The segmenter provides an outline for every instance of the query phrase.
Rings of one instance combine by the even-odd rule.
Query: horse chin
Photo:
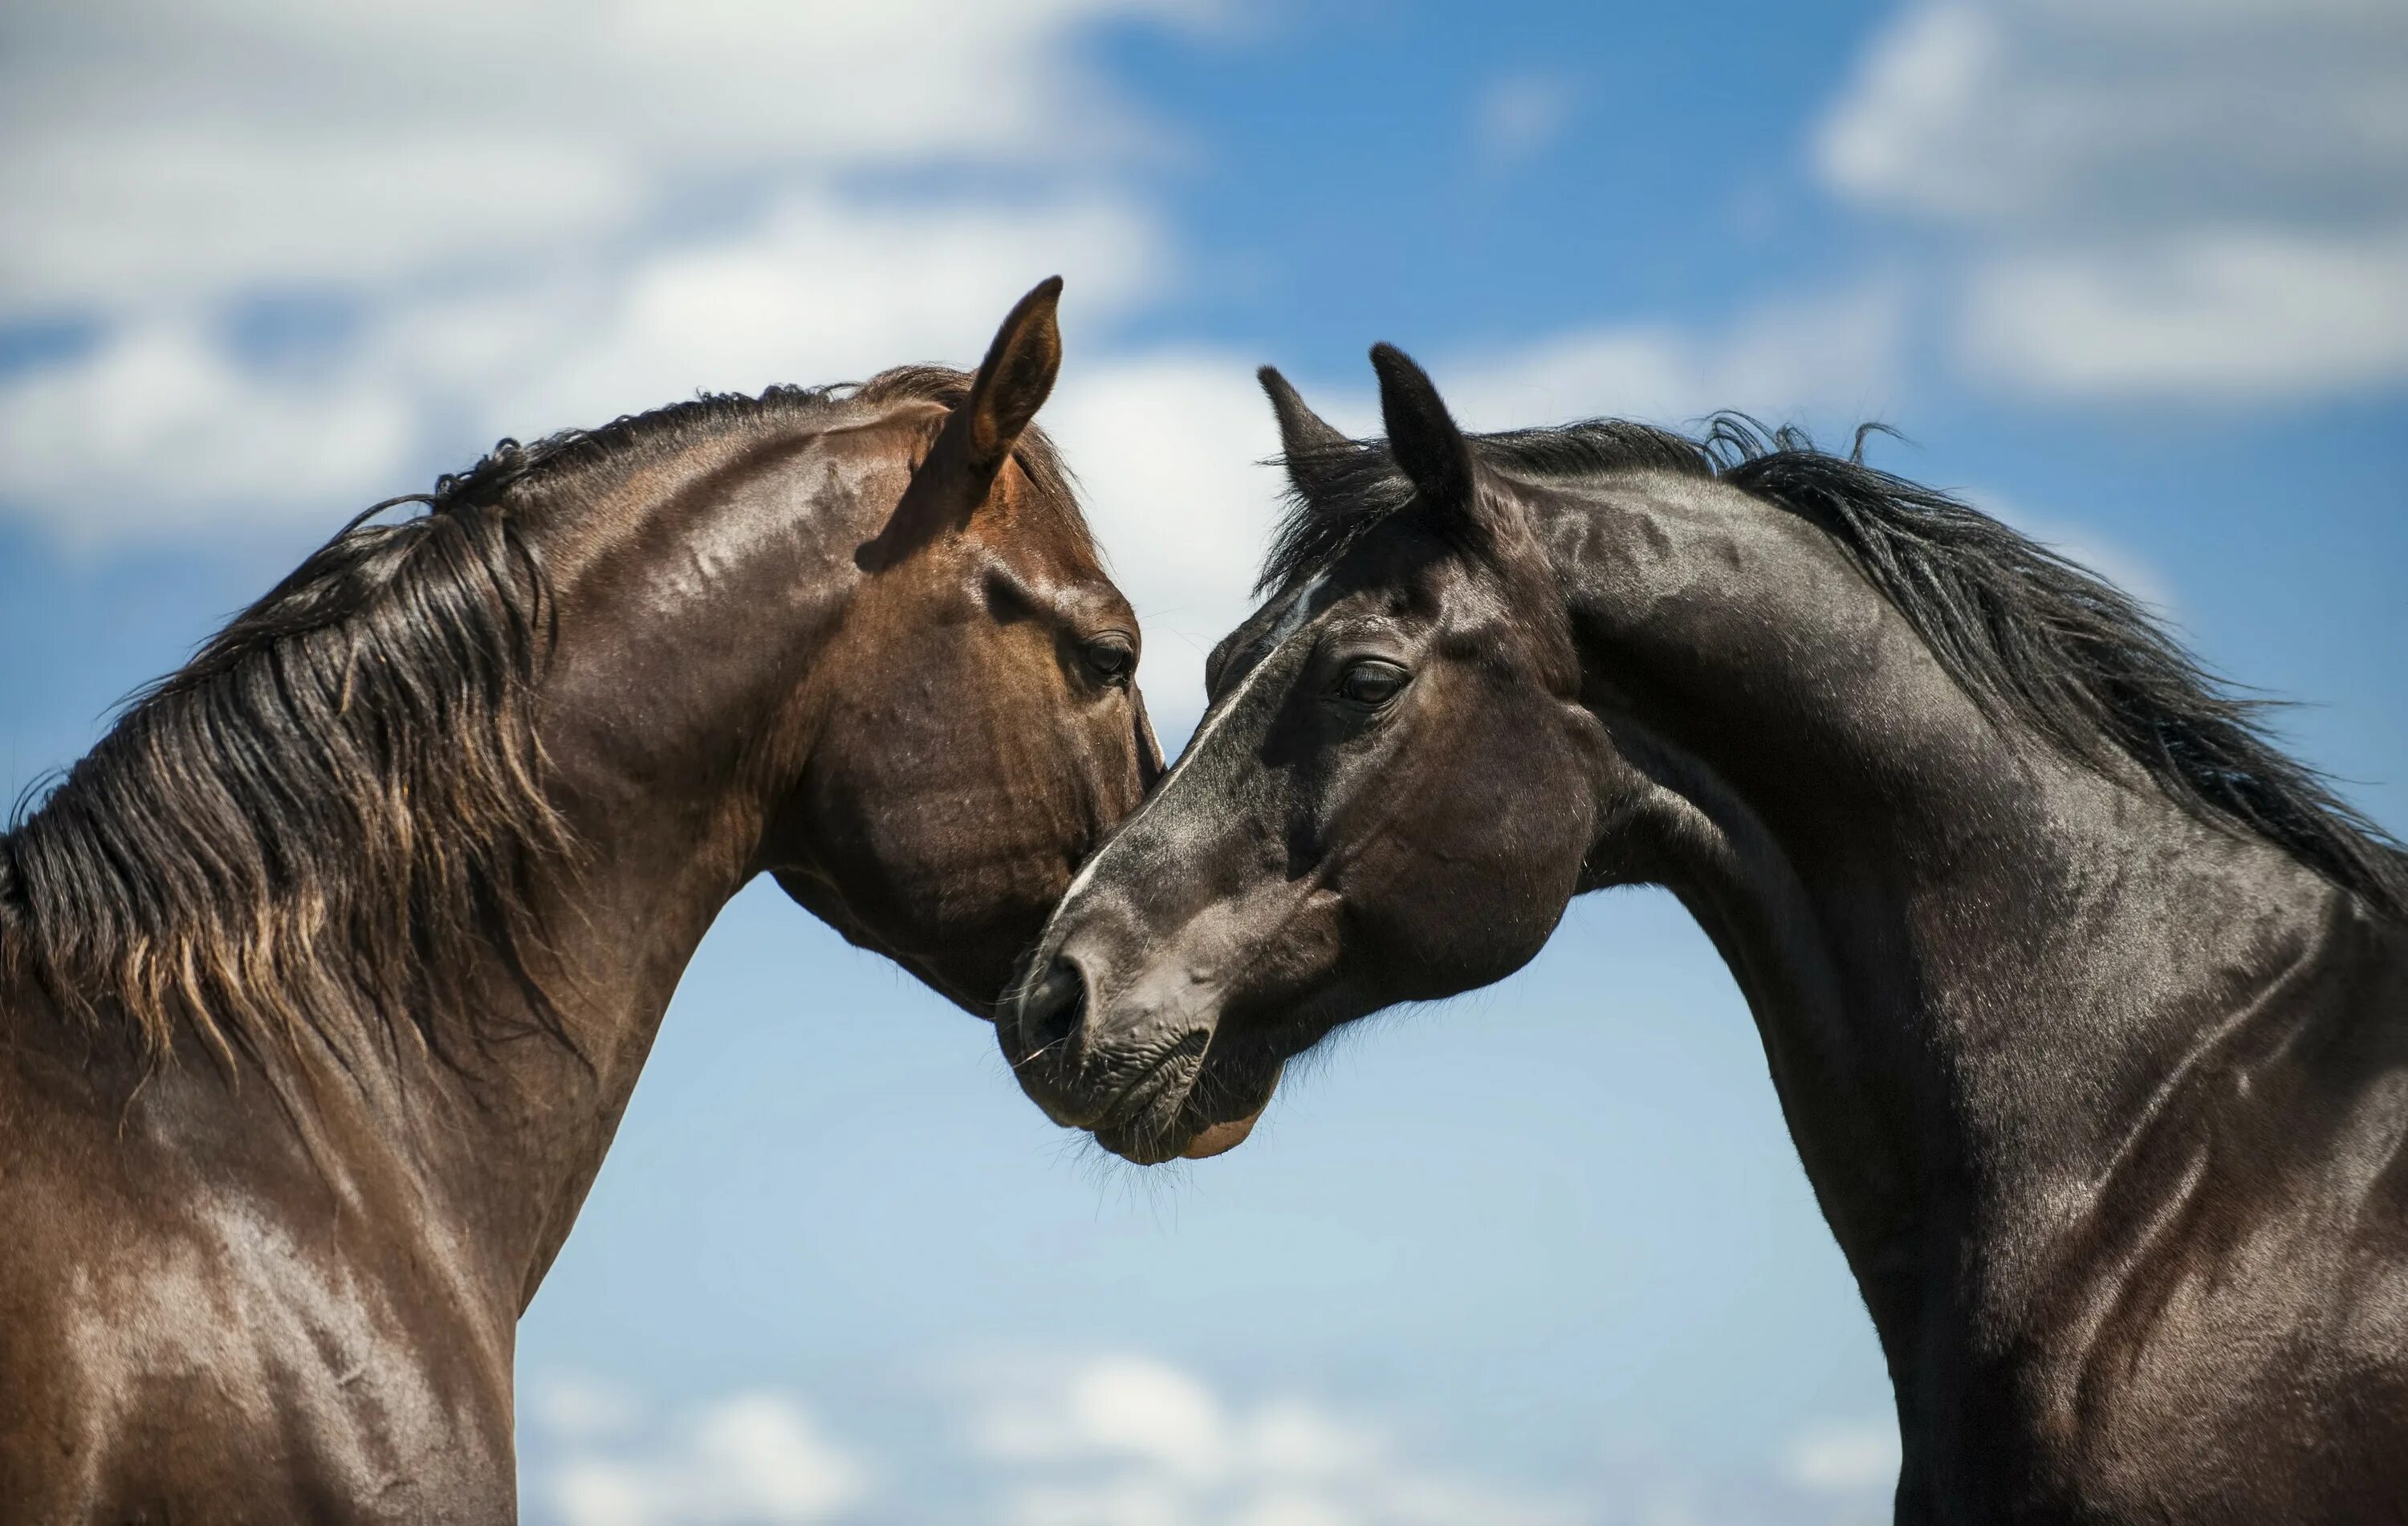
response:
[[[1190,1159],[1209,1159],[1233,1150],[1249,1136],[1262,1115],[1262,1109],[1242,1118],[1210,1126],[1194,1135],[1179,1153],[1181,1158]]]
[[[1282,1076],[1283,1067],[1274,1066],[1246,1112],[1235,1117],[1206,1122],[1191,1135],[1178,1152],[1180,1159],[1203,1159],[1224,1154],[1235,1148],[1248,1138],[1267,1109]]]
[[[1103,1118],[1078,1120],[1103,1148],[1135,1164],[1152,1166],[1181,1159],[1202,1159],[1232,1151],[1251,1134],[1275,1092],[1283,1073],[1283,1060],[1245,1064],[1188,1064],[1183,1073],[1149,1087],[1147,1094],[1131,1108],[1125,1099]]]
[[[1274,1070],[1270,1081],[1253,1101],[1242,1116],[1214,1119],[1197,1108],[1192,1089],[1175,1104],[1165,1099],[1166,1110],[1175,1109],[1174,1117],[1151,1128],[1143,1112],[1136,1118],[1092,1130],[1096,1141],[1108,1150],[1137,1165],[1155,1165],[1181,1159],[1204,1159],[1231,1151],[1247,1138],[1266,1110],[1279,1075]]]

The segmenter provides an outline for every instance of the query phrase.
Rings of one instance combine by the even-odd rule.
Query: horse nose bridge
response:
[[[1042,1015],[1054,1019],[1054,1028],[1041,1035],[1031,1023],[1023,1038],[1032,1044],[1060,1041],[1065,1062],[1074,1066],[1096,1054],[1112,1050],[1154,1026],[1163,1006],[1164,972],[1179,957],[1176,919],[1160,916],[1146,897],[1110,892],[1096,894],[1052,943],[1049,961],[1031,992],[1045,994]],[[1078,995],[1075,1021],[1065,1027],[1060,1016],[1064,994],[1075,983]]]

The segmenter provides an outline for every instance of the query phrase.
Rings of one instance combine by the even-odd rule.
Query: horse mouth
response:
[[[1204,1159],[1228,1152],[1246,1141],[1267,1108],[1282,1073],[1278,1064],[1242,1080],[1214,1072],[1209,1052],[1189,1053],[1176,1045],[1140,1074],[1089,1128],[1094,1138],[1106,1149],[1136,1164],[1155,1165],[1176,1159]]]
[[[1200,1029],[1182,1036],[1144,1065],[1101,1108],[1089,1127],[1093,1136],[1110,1151],[1139,1164],[1156,1164],[1181,1156],[1186,1143],[1179,1129],[1210,1043],[1210,1032]]]

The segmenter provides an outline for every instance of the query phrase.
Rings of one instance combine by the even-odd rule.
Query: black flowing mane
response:
[[[968,396],[968,373],[911,366],[849,386],[714,395],[525,444],[506,439],[472,468],[365,512],[200,648],[186,667],[131,698],[102,741],[0,834],[0,982],[39,987],[60,1010],[104,1031],[122,1029],[145,1057],[166,1055],[182,1023],[222,1058],[317,1033],[346,1055],[351,1029],[329,1018],[351,1014],[417,1030],[440,1050],[431,1019],[497,951],[524,1000],[526,1022],[479,1038],[559,1029],[533,889],[545,869],[573,864],[576,847],[549,800],[532,700],[552,640],[552,602],[543,557],[543,525],[588,472],[629,470],[728,431],[824,422],[843,410],[919,401],[952,407]],[[1084,534],[1064,468],[1041,432],[1029,429],[1014,453],[1034,487]],[[423,511],[398,523],[371,523],[376,513],[407,502]]]
[[[1864,426],[1849,456],[1821,452],[1803,432],[1726,412],[1698,436],[1612,419],[1469,437],[1483,464],[1501,473],[1564,482],[1647,469],[1717,479],[1821,527],[1918,633],[1954,679],[1993,716],[2019,720],[2069,756],[2103,770],[2137,764],[2167,797],[2201,822],[2269,842],[2386,916],[2408,921],[2408,850],[2336,796],[2327,779],[2276,747],[2261,719],[2276,703],[2234,694],[2137,601],[2091,571],[1953,497],[1863,464]],[[1365,529],[1405,506],[1413,491],[1382,441],[1356,441],[1315,451],[1296,464],[1313,484],[1312,499],[1294,492],[1257,588],[1261,594],[1327,568]]]

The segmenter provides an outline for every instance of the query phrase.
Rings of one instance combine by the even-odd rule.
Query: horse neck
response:
[[[810,437],[702,451],[634,484],[618,483],[565,515],[601,528],[555,560],[559,629],[544,686],[541,725],[553,798],[579,849],[576,864],[538,889],[564,1044],[532,1042],[480,1050],[492,1073],[465,1077],[476,1102],[458,1108],[442,1168],[532,1294],[565,1237],[601,1163],[681,976],[719,910],[752,876],[775,784],[795,765],[766,753],[793,736],[796,696],[810,691],[817,652],[856,580],[848,553],[871,531],[872,494],[830,493]],[[516,997],[498,969],[493,983],[505,1002]]]
[[[2275,979],[2314,943],[2336,892],[2277,850],[2200,826],[2142,780],[2103,778],[1972,702],[1906,623],[1813,527],[1712,484],[1664,484],[1571,511],[1546,535],[1569,597],[1596,713],[1641,782],[1609,785],[1644,846],[1601,881],[1649,879],[1670,885],[1717,945],[1752,1006],[1793,1139],[1887,1341],[1928,1316],[1929,1266],[1956,1266],[1968,1241],[2047,1240],[2072,1195],[2096,1185],[2162,1078],[2180,1072],[2243,988]],[[1977,1274],[2008,1279],[2033,1264],[2003,1258]],[[2011,1303],[2022,1293],[2002,1282],[1969,1296]]]

